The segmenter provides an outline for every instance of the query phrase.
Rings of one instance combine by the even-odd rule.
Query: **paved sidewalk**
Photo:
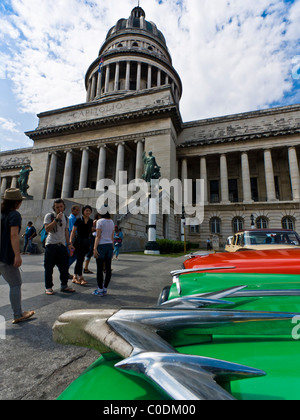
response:
[[[22,276],[23,281],[22,292],[23,310],[35,310],[36,314],[30,321],[12,326],[12,314],[8,296],[9,288],[4,279],[0,276],[0,316],[6,319],[6,339],[0,339],[0,400],[55,400],[65,388],[87,367],[99,357],[98,353],[92,350],[70,346],[61,346],[52,341],[52,327],[59,315],[69,310],[94,308],[149,307],[156,304],[159,293],[164,286],[171,284],[170,271],[181,267],[184,257],[174,258],[128,254],[120,254],[120,261],[113,261],[113,274],[108,295],[104,298],[92,296],[92,292],[96,287],[96,274],[84,275],[90,283],[84,287],[75,284],[76,294],[67,295],[60,292],[60,285],[57,268],[55,269],[54,280],[55,295],[47,297],[44,293],[44,282],[43,255],[23,255]],[[96,266],[94,258],[89,266],[90,270],[96,273]]]

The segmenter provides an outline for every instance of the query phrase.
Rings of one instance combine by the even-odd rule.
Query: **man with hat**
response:
[[[20,252],[19,235],[21,228],[22,219],[20,213],[17,211],[20,207],[22,203],[23,197],[19,189],[14,188],[10,188],[5,191],[1,205],[1,233],[0,256],[0,273],[10,286],[10,300],[14,315],[14,324],[27,320],[32,317],[35,313],[34,311],[27,311],[23,312],[21,301],[21,289],[22,281],[19,268],[22,264],[22,261]]]

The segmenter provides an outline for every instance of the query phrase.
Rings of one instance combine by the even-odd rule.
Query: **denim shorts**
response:
[[[98,245],[97,250],[99,255],[98,258],[103,260],[107,258],[108,259],[112,259],[113,255],[113,245],[111,244],[101,244],[103,245]]]

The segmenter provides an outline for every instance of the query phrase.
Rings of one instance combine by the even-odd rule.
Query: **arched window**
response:
[[[266,217],[258,217],[256,221],[256,227],[259,229],[264,229],[268,228],[268,221]]]
[[[235,217],[232,222],[233,228],[233,232],[236,233],[242,230],[243,230],[244,226],[244,222],[242,218],[240,217]]]
[[[295,230],[294,227],[294,219],[291,217],[287,216],[282,219],[282,228],[285,229]]]
[[[219,218],[215,217],[210,220],[210,230],[212,234],[220,234],[221,232],[221,222]]]

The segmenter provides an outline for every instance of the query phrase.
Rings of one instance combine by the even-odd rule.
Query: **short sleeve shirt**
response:
[[[13,265],[15,255],[13,249],[11,245],[10,234],[11,227],[19,227],[19,232],[20,232],[22,221],[21,214],[17,211],[11,211],[8,213],[1,213],[1,242],[0,257],[0,261],[5,263],[9,265]]]
[[[99,243],[99,245],[109,244],[113,244],[112,237],[114,230],[114,226],[115,226],[112,220],[110,219],[105,219],[103,218],[98,220],[96,226],[96,230],[101,229],[101,237]]]
[[[75,221],[74,226],[77,227],[77,233],[80,238],[82,238],[86,239],[90,237],[92,233],[93,221],[92,219],[89,219],[87,223],[85,223],[83,218],[81,217]]]
[[[63,217],[61,221],[61,223],[56,223],[52,231],[48,233],[46,240],[45,245],[52,245],[57,244],[66,245],[66,229],[68,229],[69,221],[69,219],[63,215]],[[47,213],[44,219],[44,224],[50,224],[54,219],[56,217],[54,213]]]

